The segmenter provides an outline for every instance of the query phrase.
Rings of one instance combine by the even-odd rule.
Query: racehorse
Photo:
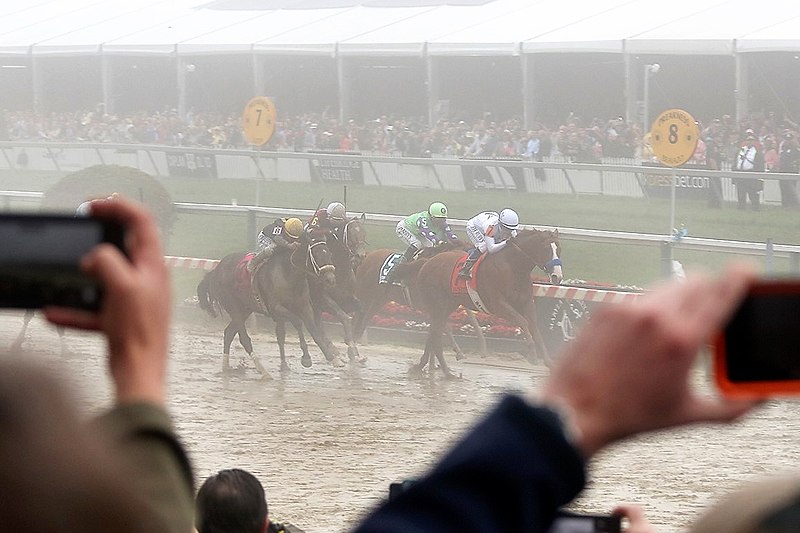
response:
[[[355,283],[355,295],[361,305],[360,310],[355,314],[354,333],[356,341],[361,339],[372,317],[389,301],[406,301],[410,305],[416,305],[417,295],[416,277],[423,264],[430,258],[442,252],[463,248],[462,243],[446,243],[422,249],[411,262],[401,263],[395,266],[397,279],[406,285],[405,291],[401,286],[389,283],[379,283],[381,269],[389,257],[397,252],[390,249],[381,249],[368,253],[356,272]],[[474,314],[470,311],[468,316],[479,338],[481,354],[486,354],[485,338]],[[450,329],[446,327],[445,331],[454,349],[458,360],[463,359],[464,355]]]
[[[289,368],[285,358],[285,322],[291,322],[298,332],[302,353],[301,363],[308,368],[312,363],[303,331],[304,325],[329,362],[339,367],[341,363],[337,349],[317,326],[311,307],[307,276],[311,272],[332,286],[335,282],[335,268],[332,264],[324,236],[317,232],[303,234],[298,248],[292,251],[279,250],[258,269],[253,278],[253,288],[241,287],[243,262],[247,253],[243,252],[232,253],[223,258],[218,265],[203,278],[197,288],[200,307],[216,317],[216,307],[224,309],[231,319],[224,331],[223,372],[230,369],[229,361],[230,347],[234,337],[238,334],[239,341],[265,379],[271,378],[254,352],[251,339],[245,327],[246,319],[254,312],[272,315],[276,325],[276,335],[279,346],[282,371]],[[256,302],[252,290],[258,294],[263,303]]]
[[[507,245],[497,253],[485,256],[473,274],[475,290],[485,310],[490,313],[505,318],[520,328],[527,343],[528,351],[525,355],[533,363],[537,354],[548,364],[550,363],[548,352],[536,323],[535,308],[531,293],[530,273],[536,266],[548,272],[551,283],[558,284],[563,278],[561,267],[559,238],[558,231],[521,230],[516,237],[509,238]],[[467,292],[454,294],[451,286],[459,261],[466,255],[460,251],[449,251],[436,255],[423,264],[417,276],[417,293],[423,308],[429,313],[430,321],[429,335],[423,355],[415,369],[421,371],[435,355],[445,375],[453,376],[442,355],[441,334],[447,327],[447,317],[460,305],[470,308],[476,307],[471,297]]]
[[[354,337],[351,315],[359,310],[360,304],[354,295],[355,283],[355,275],[354,271],[366,255],[366,232],[364,226],[364,215],[347,220],[345,224],[329,231],[326,239],[335,269],[336,284],[332,287],[326,285],[317,276],[309,276],[309,286],[312,306],[316,323],[320,329],[324,328],[322,321],[322,311],[326,310],[332,313],[343,326],[345,342],[348,347],[348,358],[364,363],[365,359],[360,356]]]

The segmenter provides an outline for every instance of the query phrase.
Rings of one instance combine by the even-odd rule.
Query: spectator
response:
[[[45,308],[45,316],[55,324],[100,331],[108,340],[108,362],[116,400],[115,406],[88,429],[79,422],[74,403],[63,393],[59,383],[37,370],[27,369],[6,361],[0,379],[3,408],[0,418],[2,455],[0,482],[8,489],[0,504],[0,519],[3,531],[117,532],[188,532],[192,526],[192,474],[184,450],[175,435],[164,407],[166,400],[165,377],[171,304],[170,284],[154,222],[143,209],[125,201],[101,202],[91,207],[95,217],[116,219],[129,227],[130,261],[109,244],[97,247],[82,260],[85,272],[102,280],[106,293],[101,311],[95,313],[63,308]]]
[[[735,171],[754,172],[764,172],[764,159],[763,154],[756,145],[757,139],[753,133],[748,133],[744,142],[737,155],[734,168]],[[754,179],[744,178],[734,178],[733,181],[737,191],[738,209],[745,209],[748,197],[754,211],[760,210],[759,198],[759,194],[762,189],[762,185],[763,181]]]
[[[795,134],[790,131],[786,131],[783,135],[783,139],[780,145],[779,166],[779,172],[784,173],[796,174],[800,173],[800,148]],[[780,188],[782,205],[785,207],[798,207],[797,180],[791,181],[782,180],[779,182]]]
[[[267,502],[264,489],[258,479],[248,472],[240,469],[230,469],[221,471],[207,478],[197,493],[196,504],[195,526],[199,533],[266,533],[270,525]]]
[[[455,531],[547,531],[558,508],[570,502],[585,486],[587,461],[614,442],[645,432],[702,422],[728,422],[745,414],[756,402],[702,396],[695,390],[691,373],[698,352],[710,335],[722,326],[743,297],[752,278],[750,270],[735,266],[719,277],[698,276],[663,286],[626,305],[608,305],[588,322],[576,340],[568,346],[538,395],[508,396],[455,446],[433,470],[390,502],[385,503],[364,520],[356,532]],[[759,517],[770,517],[763,497],[758,510],[743,506],[726,508],[724,512],[710,512],[701,525],[722,517],[732,527],[700,529],[706,531],[759,531]],[[784,492],[784,499],[771,499],[772,509],[796,506],[797,479],[793,480],[794,493]]]

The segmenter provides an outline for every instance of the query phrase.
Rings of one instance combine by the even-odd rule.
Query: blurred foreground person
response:
[[[97,313],[65,308],[45,308],[45,316],[55,324],[102,332],[108,341],[108,362],[116,404],[88,428],[78,420],[76,404],[65,397],[58,382],[37,370],[9,365],[0,374],[0,446],[5,447],[0,462],[0,484],[8,489],[0,502],[0,531],[106,532],[191,532],[193,521],[193,481],[189,462],[165,411],[166,395],[165,380],[171,307],[171,285],[155,224],[145,209],[121,199],[113,202],[92,202],[91,213],[98,218],[114,219],[126,226],[129,260],[111,245],[100,245],[83,258],[82,267],[88,274],[101,280],[105,288],[102,309]]]
[[[432,471],[392,500],[378,508],[357,528],[357,532],[482,532],[486,531],[547,532],[559,508],[567,504],[585,488],[587,462],[599,451],[617,441],[646,432],[696,423],[729,422],[745,414],[755,402],[702,396],[692,386],[691,373],[698,351],[715,331],[722,327],[744,296],[753,276],[747,268],[733,267],[720,277],[690,276],[682,282],[665,285],[628,304],[606,305],[588,322],[575,341],[568,346],[538,395],[506,396],[493,411],[459,442]],[[706,527],[700,531],[796,531],[800,521],[794,520],[793,529],[768,529],[756,515],[747,517],[745,507],[731,506],[722,513],[729,528]],[[795,479],[793,496],[771,502],[776,509],[786,501],[800,511],[800,480]]]

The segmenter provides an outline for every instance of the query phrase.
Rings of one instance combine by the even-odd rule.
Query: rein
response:
[[[531,256],[520,247],[515,241],[516,240],[510,239],[509,243],[529,260],[536,266],[549,273],[555,266],[562,265],[560,258],[553,258],[541,265]]]
[[[331,271],[335,269],[334,266],[329,264],[320,266],[313,253],[313,248],[321,245],[325,245],[325,242],[321,241],[308,245],[307,249],[306,268],[310,263],[312,270],[308,272],[318,276],[322,272]]]

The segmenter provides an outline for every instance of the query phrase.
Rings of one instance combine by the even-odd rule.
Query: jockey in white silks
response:
[[[519,223],[518,214],[510,208],[506,208],[498,213],[490,211],[480,213],[467,221],[466,227],[467,235],[475,247],[468,252],[467,260],[458,275],[464,278],[470,279],[472,267],[482,253],[493,254],[503,249],[507,244],[508,239],[516,236]]]

